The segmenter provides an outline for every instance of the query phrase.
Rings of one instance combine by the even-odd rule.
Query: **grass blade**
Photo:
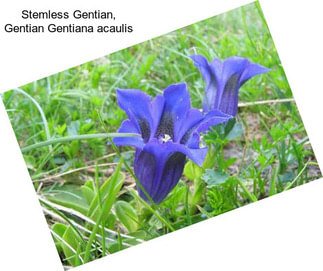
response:
[[[28,98],[28,99],[32,101],[32,102],[37,108],[41,116],[43,123],[47,140],[50,140],[51,137],[50,136],[49,128],[47,120],[43,110],[37,101],[31,96],[23,90],[19,88],[16,88],[15,91],[22,94]],[[50,152],[52,151],[52,147],[49,143],[49,150]]]
[[[129,133],[101,133],[99,134],[88,134],[72,136],[58,138],[45,141],[41,142],[25,147],[21,149],[22,153],[38,148],[54,144],[68,142],[76,140],[84,140],[98,138],[104,138],[121,137],[125,137],[138,136],[137,134]]]
[[[114,176],[110,181],[109,192],[108,190],[107,196],[105,201],[102,205],[102,208],[99,214],[99,216],[93,229],[86,246],[85,251],[84,261],[86,264],[89,260],[90,256],[90,250],[95,237],[98,230],[99,230],[99,226],[107,215],[108,215],[117,196],[120,189],[121,189],[122,183],[118,185],[119,178],[118,178],[123,161],[121,160],[113,176]]]

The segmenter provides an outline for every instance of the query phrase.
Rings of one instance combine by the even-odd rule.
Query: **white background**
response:
[[[108,1],[53,1],[30,0],[26,1],[0,1],[0,90],[4,91],[107,54],[239,6],[251,1],[203,1]],[[262,270],[322,270],[323,226],[322,212],[323,202],[323,182],[319,180],[228,213],[93,262],[74,269],[77,270]],[[0,204],[1,217],[0,228],[0,270],[62,270],[62,266],[52,240],[9,121],[2,103],[0,100],[0,179],[1,183]],[[318,161],[323,165],[323,149],[320,145],[323,136],[322,119],[323,113],[322,64],[322,10],[319,1],[284,1],[262,0],[261,4],[284,68],[295,97]],[[10,22],[17,24],[26,23],[19,18],[22,9],[45,10],[50,9],[58,11],[69,11],[75,9],[91,10],[97,9],[114,11],[117,18],[116,22],[132,24],[135,29],[135,33],[115,36],[104,34],[81,35],[77,34],[4,34],[3,25]]]

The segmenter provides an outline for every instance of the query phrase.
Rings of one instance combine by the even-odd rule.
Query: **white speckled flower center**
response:
[[[161,135],[159,138],[159,139],[161,143],[165,143],[171,140],[172,140],[171,136],[167,134],[163,134],[165,135]]]

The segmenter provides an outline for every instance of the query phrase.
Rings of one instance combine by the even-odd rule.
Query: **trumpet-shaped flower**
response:
[[[191,55],[190,57],[193,61],[195,65],[199,70],[206,83],[206,90],[203,102],[203,108],[204,112],[208,112],[212,110],[218,110],[226,114],[234,116],[237,114],[238,104],[238,96],[239,88],[252,77],[256,75],[268,72],[271,70],[258,64],[252,63],[248,60],[241,57],[233,56],[226,59],[223,62],[217,58],[214,59],[209,63],[205,57],[201,55]]]
[[[191,107],[189,94],[185,83],[171,85],[164,90],[163,95],[157,95],[153,100],[150,96],[139,90],[133,89],[117,89],[117,98],[118,104],[126,113],[129,118],[121,123],[118,133],[135,133],[139,135],[134,137],[118,137],[114,138],[114,143],[118,146],[126,145],[135,147],[136,151],[134,165],[134,172],[140,183],[155,203],[160,203],[176,185],[181,177],[186,160],[186,156],[195,163],[201,166],[203,164],[207,151],[206,147],[200,149],[200,138],[199,133],[205,131],[211,126],[227,121],[231,116],[226,115],[218,111],[214,111],[204,115],[197,109]],[[138,187],[139,194],[143,199],[148,200],[143,191]]]

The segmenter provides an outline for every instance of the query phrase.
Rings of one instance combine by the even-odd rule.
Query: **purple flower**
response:
[[[186,156],[201,167],[203,163],[207,152],[207,148],[200,148],[200,138],[199,133],[207,130],[209,126],[218,124],[226,121],[232,117],[219,112],[215,111],[205,116],[197,109],[191,107],[189,94],[185,83],[169,85],[164,91],[163,95],[157,95],[153,100],[150,96],[139,90],[133,89],[117,89],[117,98],[118,104],[126,113],[129,119],[122,122],[119,133],[136,133],[141,136],[135,137],[120,137],[114,138],[114,143],[118,146],[124,145],[136,147],[134,170],[136,176],[145,190],[156,204],[160,203],[176,185],[181,177],[186,160]],[[147,197],[138,186],[139,195],[147,201]]]
[[[226,114],[234,116],[237,114],[238,104],[238,96],[239,88],[247,81],[254,76],[260,74],[270,71],[271,70],[258,64],[252,63],[247,59],[235,56],[230,57],[224,60],[223,62],[217,58],[214,59],[209,63],[205,57],[201,55],[191,55],[190,57],[194,62],[195,66],[199,69],[206,83],[206,91],[203,103],[203,108],[204,112],[208,112],[212,110],[218,110]]]

